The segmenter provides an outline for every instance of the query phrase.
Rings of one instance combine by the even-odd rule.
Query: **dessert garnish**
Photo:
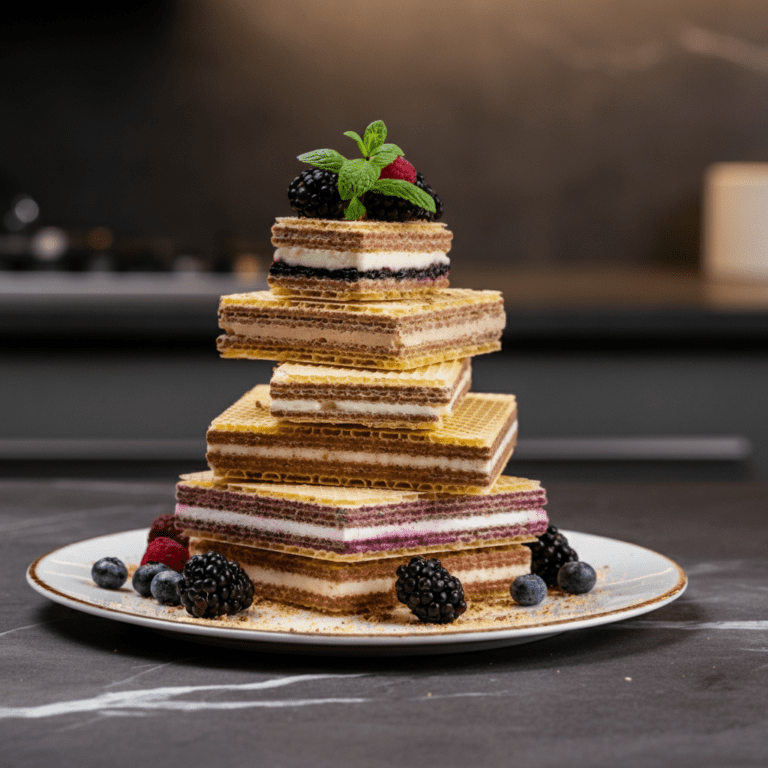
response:
[[[537,605],[542,602],[547,595],[547,586],[542,578],[534,574],[526,574],[517,577],[512,583],[510,587],[510,594],[512,598],[518,605],[525,606],[532,606]]]
[[[136,569],[132,578],[132,585],[136,592],[145,598],[151,596],[151,583],[155,576],[162,571],[172,570],[169,566],[164,563],[158,562],[151,562],[143,565]]]
[[[596,573],[592,566],[582,561],[573,561],[565,564],[559,569],[557,580],[558,585],[562,590],[571,594],[585,594],[592,590],[596,582]]]
[[[128,576],[128,572],[124,563],[119,559],[115,557],[105,557],[97,561],[92,567],[91,573],[93,581],[100,587],[113,590],[118,589],[124,584]]]
[[[183,530],[178,527],[178,522],[174,514],[170,513],[166,513],[159,516],[152,522],[148,536],[148,543],[159,537],[165,537],[173,539],[186,548],[189,544],[189,538],[183,534]]]
[[[184,568],[182,580],[177,583],[181,601],[188,613],[197,618],[215,618],[222,615],[233,615],[249,607],[253,601],[254,590],[252,581],[237,562],[229,560],[221,554],[210,551],[190,558]]]
[[[395,586],[398,600],[407,606],[422,623],[451,623],[466,611],[467,607],[461,582],[452,576],[441,564],[440,560],[434,558],[426,559],[421,556],[413,556],[407,565],[400,565],[397,570],[398,579]]]
[[[178,542],[170,538],[161,536],[156,538],[150,542],[141,561],[141,566],[151,562],[164,563],[172,569],[176,571],[181,571],[189,557],[189,553],[188,548],[183,546]]]
[[[403,158],[404,153],[396,144],[386,143],[387,131],[384,122],[380,120],[369,124],[361,138],[354,130],[343,133],[355,141],[363,157],[351,160],[332,149],[315,150],[298,156],[299,160],[315,167],[325,173],[304,172],[289,185],[289,201],[297,215],[313,218],[340,218],[339,201],[343,207],[343,216],[348,220],[371,219],[401,221],[417,218],[433,220],[442,214],[442,204],[434,193],[418,175],[412,165]],[[389,205],[379,197],[392,200]],[[404,201],[408,206],[401,205],[398,201]]]
[[[546,532],[538,538],[537,542],[526,544],[532,551],[532,557],[531,572],[541,577],[548,587],[558,587],[557,579],[560,568],[566,563],[578,560],[578,555],[569,545],[565,536],[553,525],[549,525]]]
[[[157,573],[151,582],[151,594],[160,604],[167,605],[176,606],[181,604],[181,599],[178,587],[183,577],[177,572],[169,569]]]

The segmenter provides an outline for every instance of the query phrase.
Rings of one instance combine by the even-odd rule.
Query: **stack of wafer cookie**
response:
[[[184,476],[177,487],[177,515],[190,537],[191,554],[214,549],[242,563],[260,596],[327,612],[366,611],[395,605],[395,568],[415,553],[437,557],[462,583],[468,601],[506,593],[515,577],[530,571],[530,549],[522,545],[546,531],[545,494],[538,482],[501,475],[517,441],[517,405],[513,395],[471,393],[471,356],[498,350],[506,319],[500,293],[448,288],[448,251],[453,234],[442,224],[292,219],[278,219],[272,231],[276,251],[267,291],[227,296],[221,298],[219,351],[223,357],[277,360],[270,385],[257,385],[212,422],[207,434],[209,472]]]

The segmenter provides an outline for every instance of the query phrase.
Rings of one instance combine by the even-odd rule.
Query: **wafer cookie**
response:
[[[352,561],[391,557],[406,557],[412,554],[532,541],[547,530],[546,493],[537,481],[501,475],[487,493],[462,495],[431,494],[397,490],[260,483],[232,483],[222,486],[215,484],[212,471],[182,476],[177,485],[176,520],[187,534],[265,549],[340,561]]]
[[[270,413],[268,385],[258,385],[212,422],[207,433],[208,450],[206,458],[217,479],[223,482],[246,480],[402,489],[455,493],[474,492],[491,487],[501,472],[514,449],[517,433],[517,405],[513,395],[468,393],[439,430],[397,430],[335,425],[298,424],[276,419]]]
[[[349,423],[378,427],[423,429],[439,427],[471,387],[471,360],[467,359],[449,361],[407,371],[374,371],[367,369],[345,368],[294,363],[285,363],[276,368],[270,382],[270,413],[276,418],[295,422],[344,424]]]
[[[329,613],[350,613],[393,608],[398,604],[395,589],[397,559],[385,558],[342,563],[276,552],[195,536],[190,539],[190,555],[201,554],[213,550],[240,564],[252,579],[256,596]],[[495,597],[509,596],[509,584],[517,577],[530,571],[531,549],[521,544],[513,544],[458,550],[437,551],[433,554],[452,575],[461,581],[468,602]]]
[[[389,300],[415,297],[447,287],[450,264],[448,253],[453,235],[443,224],[416,221],[401,223],[369,221],[323,220],[300,218],[278,218],[272,229],[272,242],[276,249],[268,278],[271,290],[277,295],[339,301],[362,300]]]
[[[422,299],[412,299],[394,302],[357,302],[339,303],[284,299],[266,291],[223,296],[220,303],[219,323],[226,333],[218,338],[218,349],[223,357],[274,360],[390,370],[408,370],[438,362],[472,356],[498,350],[505,321],[503,301],[500,292],[462,289],[445,289]]]

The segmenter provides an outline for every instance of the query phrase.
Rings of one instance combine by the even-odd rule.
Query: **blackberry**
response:
[[[407,565],[400,565],[397,570],[398,579],[395,586],[398,600],[406,605],[422,623],[450,623],[466,611],[463,588],[459,580],[451,576],[438,559],[426,559],[420,556],[413,556]]]
[[[525,544],[532,549],[532,559],[531,572],[544,580],[548,587],[556,587],[558,572],[565,563],[578,560],[578,555],[569,545],[567,540],[554,525],[549,525],[544,535],[538,537],[537,543]]]
[[[525,574],[517,577],[510,586],[510,594],[512,598],[518,605],[525,606],[532,606],[541,603],[547,595],[547,586],[542,578],[534,574]]]
[[[215,618],[221,615],[233,615],[249,607],[253,601],[254,588],[251,580],[238,563],[228,560],[223,555],[210,551],[205,554],[195,555],[189,559],[184,567],[182,578],[178,583],[178,589],[181,601],[188,613],[197,618]]]
[[[290,184],[288,188],[288,197],[292,210],[300,217],[330,219],[339,219],[344,217],[344,207],[338,191],[338,174],[325,170],[315,168],[302,171]]]
[[[128,572],[124,563],[119,559],[115,557],[104,557],[93,564],[91,571],[92,579],[98,586],[107,589],[119,589],[125,582],[128,576]]]
[[[592,590],[596,582],[596,572],[589,564],[579,561],[565,563],[559,570],[557,580],[559,587],[564,591],[573,594],[585,594]]]
[[[441,199],[434,191],[430,185],[426,183],[423,174],[417,172],[416,186],[431,195],[435,201],[436,210],[434,214],[402,198],[371,192],[366,193],[364,197],[367,219],[384,221],[403,222],[413,220],[437,221],[443,216],[443,204]]]

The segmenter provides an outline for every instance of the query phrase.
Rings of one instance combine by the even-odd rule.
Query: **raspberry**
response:
[[[173,514],[165,513],[158,517],[152,522],[148,537],[148,543],[159,537],[165,537],[173,539],[186,548],[189,544],[189,539],[178,526],[177,518]]]
[[[383,168],[380,173],[379,179],[397,179],[406,181],[415,184],[417,180],[417,174],[415,168],[406,160],[402,156],[398,156],[393,162]]]
[[[180,572],[189,558],[189,553],[188,549],[172,539],[160,536],[153,540],[148,546],[141,561],[140,565],[144,565],[150,562],[156,562],[163,563],[173,570]]]

